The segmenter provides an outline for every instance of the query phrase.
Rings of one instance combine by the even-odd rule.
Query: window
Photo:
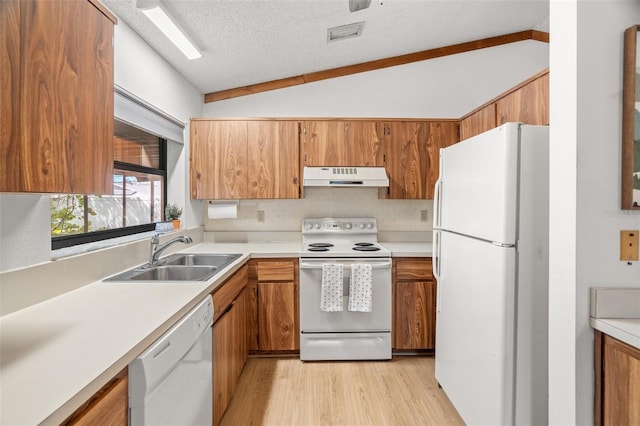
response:
[[[109,195],[56,194],[51,196],[51,226],[52,248],[55,249],[127,235],[154,230],[155,223],[163,220],[163,211],[166,201],[166,140],[153,135],[123,122],[115,120],[113,192]]]

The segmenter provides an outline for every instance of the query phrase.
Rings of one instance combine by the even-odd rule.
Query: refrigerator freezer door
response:
[[[443,231],[437,231],[439,242],[439,272],[436,326],[436,344],[435,377],[467,425],[497,425],[512,424],[514,416],[514,329],[516,257],[515,248],[497,246],[487,242]]]
[[[434,227],[439,229],[448,230],[482,239],[508,244],[516,244],[516,230],[518,182],[519,129],[521,125],[515,122],[507,124],[451,146],[440,151],[440,176],[436,188],[438,193],[437,218]]]

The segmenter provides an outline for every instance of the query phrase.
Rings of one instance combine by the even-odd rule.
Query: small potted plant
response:
[[[179,220],[181,216],[183,211],[177,204],[173,203],[168,203],[165,208],[165,220],[174,222],[173,223],[174,230],[180,229],[180,220]]]

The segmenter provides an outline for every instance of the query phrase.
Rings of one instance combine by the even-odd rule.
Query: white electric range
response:
[[[391,359],[391,252],[377,242],[377,223],[375,218],[305,218],[302,224],[302,246],[299,254],[300,274],[300,360],[346,360]],[[352,270],[369,270],[370,289],[369,300],[370,311],[351,311],[349,301],[352,290]],[[342,306],[332,306],[338,310],[327,311],[323,301],[323,293],[329,288],[335,289],[337,284],[342,294]],[[342,284],[334,282],[328,285],[327,271],[340,269]]]

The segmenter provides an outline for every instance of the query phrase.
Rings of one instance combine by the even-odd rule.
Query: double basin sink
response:
[[[176,253],[160,259],[156,265],[145,264],[129,270],[105,280],[106,281],[205,281],[211,278],[218,272],[239,258],[242,254],[200,254]]]

